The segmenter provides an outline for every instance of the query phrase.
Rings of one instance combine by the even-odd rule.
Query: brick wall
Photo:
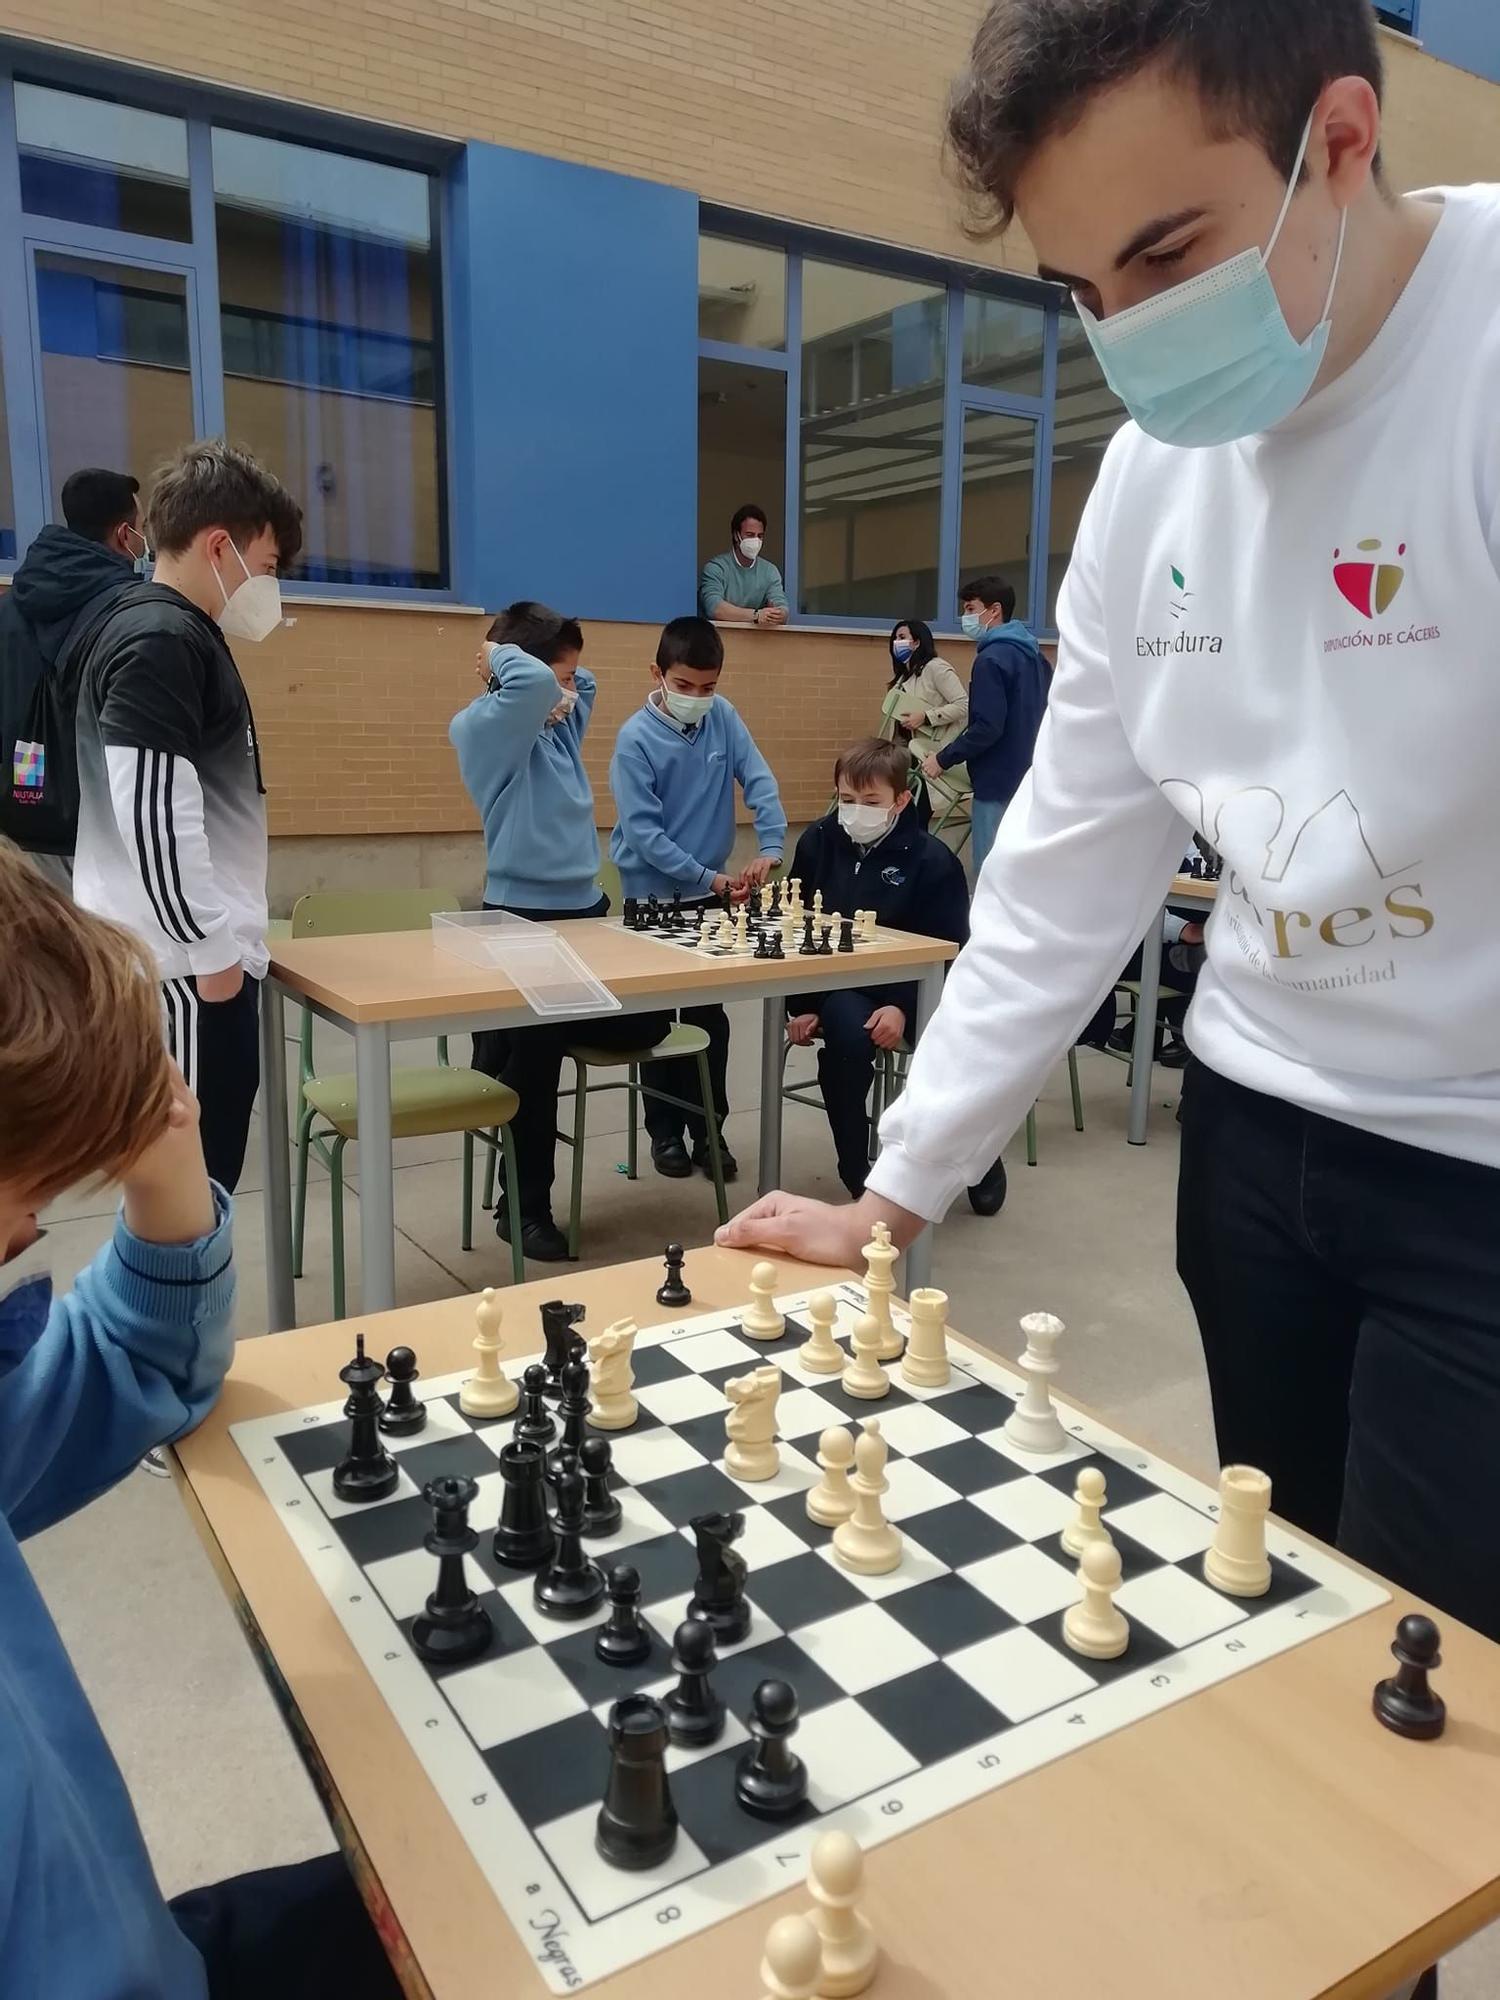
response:
[[[487,621],[476,615],[293,605],[294,624],[258,647],[236,646],[261,735],[273,835],[340,835],[465,832],[476,824],[447,737],[448,720],[476,691],[473,658]],[[878,729],[880,700],[889,674],[884,637],[791,632],[726,632],[727,666],[721,683],[776,773],[790,819],[807,820],[823,810],[830,789],[832,756],[841,745]],[[618,726],[646,694],[657,628],[591,622],[584,657],[600,686],[586,754],[601,826],[613,823],[606,771]],[[944,645],[945,656],[967,677],[971,648],[962,641]]]

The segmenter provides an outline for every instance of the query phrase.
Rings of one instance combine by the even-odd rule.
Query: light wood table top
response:
[[[525,1004],[520,994],[499,968],[481,968],[437,947],[426,930],[272,940],[270,972],[291,991],[319,1003],[351,1024],[448,1018]],[[553,927],[610,990],[622,999],[658,996],[668,1006],[677,992],[719,986],[730,1000],[738,987],[761,991],[782,983],[789,991],[817,980],[834,963],[842,975],[853,963],[883,975],[909,968],[913,974],[955,958],[958,947],[944,940],[883,929],[880,941],[850,957],[804,961],[795,954],[784,961],[713,957],[648,936],[632,934],[609,920],[587,919],[559,923]]]
[[[1173,880],[1167,901],[1188,900],[1212,903],[1216,900],[1219,884],[1217,880],[1207,880],[1180,873]]]
[[[1500,1649],[1445,1617],[1439,1687],[1450,1707],[1446,1735],[1429,1745],[1399,1739],[1374,1722],[1369,1701],[1399,1615],[1421,1606],[1399,1591],[1393,1602],[1081,1749],[869,1852],[865,1899],[886,1955],[871,2000],[1377,2000],[1500,1912]],[[473,1300],[456,1299],[242,1342],[218,1408],[177,1450],[179,1486],[319,1784],[410,1994],[440,2000],[544,2000],[543,1982],[228,1431],[239,1420],[326,1400],[359,1329],[376,1354],[401,1341],[415,1346],[427,1376],[465,1368],[471,1359]],[[600,2000],[699,2000],[757,1995],[760,1950],[770,1922],[807,1904],[799,1886],[586,1989]],[[567,1276],[566,1289],[599,1322],[630,1314],[646,1327],[668,1317],[653,1300],[663,1266],[657,1259]],[[695,1312],[735,1309],[747,1299],[750,1255],[707,1248],[687,1258]],[[536,1307],[559,1288],[554,1279],[504,1291],[506,1349],[515,1355],[538,1348]],[[851,1276],[782,1261],[778,1288],[789,1292]]]

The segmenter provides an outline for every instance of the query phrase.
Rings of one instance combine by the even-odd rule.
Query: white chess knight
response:
[[[784,1317],[775,1306],[774,1295],[778,1281],[777,1266],[763,1260],[752,1267],[749,1283],[751,1303],[740,1316],[740,1330],[750,1338],[757,1340],[772,1340],[780,1338],[785,1329]]]
[[[1106,1478],[1102,1470],[1095,1466],[1080,1469],[1075,1485],[1074,1500],[1078,1511],[1073,1521],[1063,1530],[1060,1543],[1065,1552],[1080,1559],[1086,1548],[1095,1543],[1112,1543],[1112,1538],[1101,1517],[1106,1500]]]
[[[821,1969],[815,1990],[822,2000],[844,2000],[865,1990],[874,1978],[880,1953],[871,1924],[856,1906],[863,1879],[864,1857],[856,1840],[843,1830],[830,1830],[814,1841],[809,1861],[808,1888],[815,1904],[811,1916],[821,1944]]]
[[[1063,1448],[1068,1439],[1052,1403],[1049,1382],[1059,1370],[1056,1349],[1065,1327],[1059,1319],[1047,1312],[1024,1315],[1019,1324],[1026,1338],[1026,1348],[1018,1363],[1025,1385],[1022,1399],[1002,1429],[1008,1442],[1031,1453],[1053,1453]]]
[[[849,1471],[855,1461],[855,1440],[848,1430],[836,1425],[824,1431],[820,1438],[817,1460],[824,1476],[808,1493],[805,1506],[808,1517],[817,1525],[833,1528],[849,1518],[855,1509]]]
[[[842,1386],[848,1394],[862,1400],[875,1400],[888,1395],[891,1386],[890,1377],[880,1363],[880,1330],[875,1317],[867,1313],[857,1320],[852,1338],[853,1358],[843,1370]]]
[[[904,1541],[899,1530],[885,1518],[880,1500],[889,1487],[884,1470],[889,1450],[880,1432],[878,1420],[866,1419],[855,1447],[855,1471],[851,1483],[854,1503],[851,1517],[836,1528],[833,1537],[834,1560],[843,1568],[862,1575],[881,1575],[900,1566]]]
[[[1127,1620],[1114,1604],[1114,1595],[1121,1583],[1122,1565],[1120,1554],[1111,1541],[1091,1543],[1085,1550],[1078,1567],[1082,1598],[1064,1614],[1063,1639],[1071,1650],[1083,1656],[1100,1660],[1117,1658],[1124,1653],[1130,1640]]]
[[[725,1424],[728,1441],[724,1462],[726,1470],[736,1479],[752,1482],[774,1479],[780,1467],[780,1456],[776,1443],[777,1411],[782,1379],[780,1370],[773,1364],[765,1364],[746,1375],[726,1381],[723,1392],[731,1407]]]
[[[828,1374],[843,1371],[847,1357],[832,1333],[836,1317],[836,1303],[831,1292],[821,1291],[810,1295],[806,1311],[812,1329],[810,1338],[797,1350],[796,1359],[803,1370],[816,1374]]]
[[[1265,1542],[1265,1526],[1271,1498],[1271,1481],[1267,1474],[1245,1465],[1224,1466],[1220,1476],[1220,1514],[1214,1541],[1204,1558],[1204,1576],[1211,1585],[1228,1594],[1241,1597],[1264,1596],[1271,1584],[1271,1569]]]
[[[638,1405],[633,1395],[633,1349],[637,1334],[636,1323],[629,1317],[613,1323],[588,1340],[592,1407],[586,1421],[590,1428],[607,1431],[626,1430],[637,1421]]]
[[[949,1381],[951,1373],[947,1347],[946,1318],[949,1302],[948,1295],[937,1288],[919,1287],[912,1292],[909,1302],[911,1325],[900,1370],[901,1378],[912,1387],[927,1388],[941,1387]]]
[[[503,1416],[515,1408],[519,1400],[519,1389],[503,1372],[499,1363],[502,1308],[493,1289],[486,1288],[475,1311],[476,1331],[473,1347],[477,1358],[475,1372],[461,1385],[459,1401],[464,1414],[487,1418]]]
[[[891,1314],[891,1299],[895,1289],[893,1267],[899,1255],[892,1241],[889,1226],[881,1220],[873,1223],[871,1239],[864,1247],[862,1254],[866,1267],[866,1285],[869,1312],[875,1319],[879,1333],[878,1360],[893,1360],[902,1353],[902,1341],[894,1326]]]

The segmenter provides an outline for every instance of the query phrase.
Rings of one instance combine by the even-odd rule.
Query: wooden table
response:
[[[1160,990],[1160,960],[1166,914],[1175,909],[1202,920],[1216,899],[1219,883],[1179,873],[1173,880],[1156,922],[1143,941],[1142,963],[1131,1056],[1131,1090],[1127,1129],[1128,1143],[1144,1146],[1147,1138]]]
[[[1440,1687],[1450,1707],[1446,1734],[1434,1745],[1400,1740],[1374,1722],[1369,1703],[1398,1616],[1419,1606],[1398,1591],[1395,1600],[870,1851],[865,1899],[887,1955],[871,2000],[1306,2000],[1375,2000],[1500,1914],[1500,1649],[1445,1617]],[[309,1766],[412,2000],[545,2000],[540,1977],[228,1431],[237,1420],[321,1401],[350,1348],[351,1326],[340,1323],[242,1343],[218,1408],[177,1450],[179,1486]],[[591,2000],[698,2000],[756,1994],[759,1953],[769,1923],[806,1903],[796,1887],[587,1989]],[[408,1340],[432,1376],[468,1363],[474,1302],[453,1299],[360,1320],[373,1352]],[[656,1325],[659,1260],[572,1275],[567,1286],[596,1323],[627,1313]],[[687,1259],[696,1311],[735,1308],[748,1297],[749,1255],[707,1248]],[[506,1293],[505,1327],[512,1353],[534,1347],[535,1306],[556,1287],[553,1279]],[[783,1261],[779,1281],[788,1290],[847,1277]]]
[[[296,1324],[291,1247],[290,1137],[287,1113],[284,1002],[289,998],[353,1035],[358,1088],[362,1304],[366,1312],[388,1308],[395,1300],[394,1192],[391,1120],[390,1048],[393,1041],[537,1023],[522,995],[497,967],[482,969],[436,947],[428,931],[409,931],[320,938],[274,939],[260,1006],[265,1227],[269,1325],[276,1331]],[[823,991],[915,981],[919,998],[910,1037],[919,1036],[941,995],[943,971],[958,949],[947,941],[882,929],[880,942],[855,953],[824,958],[808,969],[797,955],[783,961],[709,957],[659,939],[633,935],[607,919],[557,923],[555,929],[630,1013],[752,998],[762,1000],[759,1187],[764,1194],[780,1181],[785,996],[812,985]],[[930,1281],[931,1228],[906,1251],[905,1272],[909,1289]]]

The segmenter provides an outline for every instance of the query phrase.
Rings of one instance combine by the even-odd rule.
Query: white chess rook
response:
[[[1018,1364],[1025,1383],[1022,1399],[1002,1429],[1008,1442],[1029,1453],[1053,1453],[1063,1448],[1067,1438],[1051,1400],[1049,1380],[1060,1371],[1055,1349],[1065,1329],[1062,1321],[1047,1312],[1024,1315],[1020,1322],[1027,1344]]]
[[[756,1483],[774,1478],[780,1468],[780,1455],[776,1444],[777,1408],[782,1380],[779,1368],[767,1363],[744,1376],[726,1381],[723,1392],[731,1407],[725,1424],[728,1440],[724,1466],[733,1478]]]
[[[1112,1543],[1112,1538],[1100,1519],[1106,1500],[1106,1481],[1104,1473],[1097,1467],[1085,1467],[1079,1472],[1075,1486],[1074,1499],[1078,1512],[1062,1533],[1061,1545],[1065,1552],[1080,1559],[1086,1548],[1096,1543]]]
[[[1114,1593],[1120,1586],[1122,1571],[1121,1556],[1111,1541],[1091,1544],[1084,1552],[1079,1569],[1082,1598],[1064,1614],[1063,1639],[1072,1651],[1090,1659],[1114,1659],[1125,1653],[1129,1640],[1129,1625],[1114,1603]]]
[[[836,1829],[821,1835],[812,1846],[807,1884],[815,1906],[811,1914],[821,1944],[821,1967],[815,1991],[821,2000],[844,2000],[865,1990],[874,1978],[880,1953],[871,1924],[856,1906],[863,1879],[863,1855],[852,1835]]]
[[[858,1319],[852,1336],[853,1358],[844,1369],[841,1385],[848,1394],[862,1400],[875,1400],[888,1395],[891,1386],[890,1377],[879,1361],[880,1343],[879,1326],[872,1315],[866,1314]]]
[[[785,1329],[784,1317],[775,1306],[774,1295],[778,1281],[777,1266],[763,1260],[752,1267],[749,1283],[751,1303],[741,1315],[740,1324],[743,1333],[754,1340],[772,1340],[780,1338]]]
[[[1204,1558],[1205,1579],[1220,1591],[1239,1597],[1260,1597],[1270,1589],[1271,1569],[1265,1542],[1265,1526],[1271,1498],[1271,1481],[1267,1474],[1245,1465],[1224,1466],[1220,1476],[1220,1515],[1214,1541]]]
[[[889,1226],[878,1220],[873,1226],[871,1239],[864,1248],[862,1254],[866,1267],[866,1285],[869,1312],[875,1319],[879,1336],[877,1359],[881,1361],[893,1360],[902,1353],[902,1341],[894,1326],[891,1314],[891,1299],[895,1289],[893,1267],[899,1255],[892,1242]]]
[[[903,1381],[914,1387],[935,1388],[948,1383],[951,1372],[947,1347],[946,1318],[949,1302],[948,1294],[936,1288],[923,1287],[913,1290],[909,1301],[911,1325],[900,1373]]]
[[[850,1478],[850,1469],[855,1459],[855,1440],[845,1428],[834,1426],[824,1431],[820,1438],[817,1460],[824,1477],[807,1493],[806,1510],[809,1518],[817,1525],[833,1528],[850,1518],[855,1507]]]
[[[519,1389],[503,1372],[499,1362],[502,1309],[493,1289],[486,1288],[475,1311],[476,1331],[473,1347],[477,1358],[475,1371],[461,1386],[459,1399],[461,1410],[466,1414],[486,1418],[503,1416],[515,1408],[519,1400]]]
[[[591,1371],[590,1394],[593,1406],[587,1419],[589,1428],[606,1431],[626,1430],[637,1421],[638,1405],[633,1395],[633,1375],[632,1354],[637,1332],[636,1322],[626,1317],[611,1324],[587,1341]]]
[[[805,1916],[789,1915],[773,1924],[766,1938],[760,1972],[764,2000],[813,2000],[818,1991],[818,1977],[822,1962],[822,1947],[817,1929]]]
[[[847,1357],[832,1333],[836,1315],[836,1303],[832,1294],[824,1290],[810,1295],[806,1311],[812,1329],[810,1338],[797,1350],[796,1359],[803,1371],[816,1374],[829,1374],[843,1370]]]
[[[889,1487],[884,1470],[889,1451],[875,1419],[866,1419],[855,1447],[855,1471],[851,1484],[854,1500],[852,1517],[835,1528],[833,1539],[834,1558],[841,1567],[863,1576],[883,1574],[900,1566],[904,1541],[898,1529],[886,1520],[880,1500]]]

